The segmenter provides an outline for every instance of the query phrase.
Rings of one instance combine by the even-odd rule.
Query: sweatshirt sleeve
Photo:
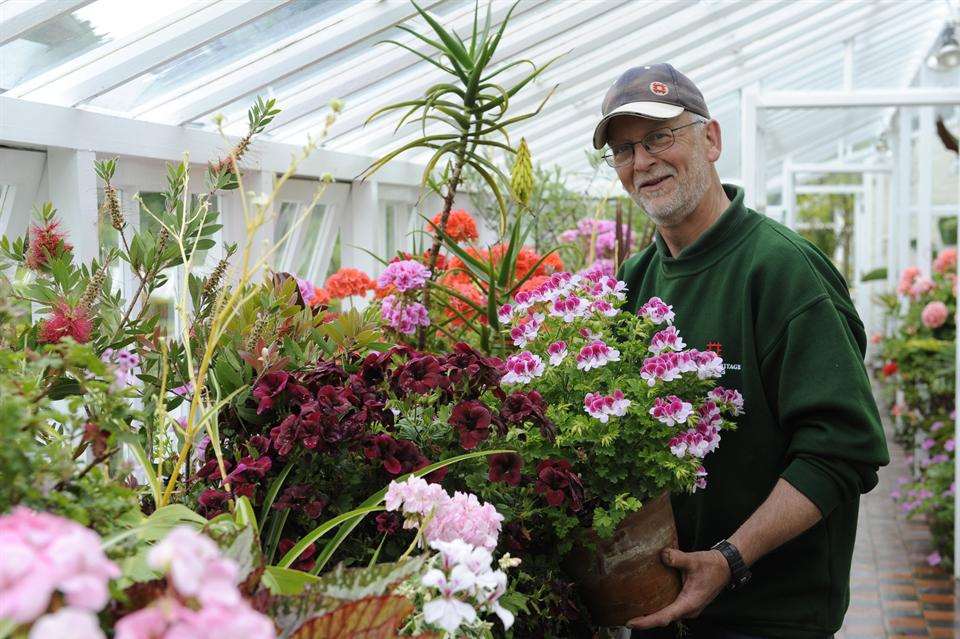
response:
[[[776,340],[760,358],[768,401],[789,440],[782,477],[812,501],[825,517],[839,504],[855,498],[876,486],[878,467],[889,463],[885,437],[863,361],[863,355],[850,324],[856,319],[843,317],[826,294],[800,307],[789,317]]]

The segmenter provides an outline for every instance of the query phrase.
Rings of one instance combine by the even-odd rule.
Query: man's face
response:
[[[641,144],[635,144],[633,162],[615,170],[628,195],[660,226],[674,226],[684,221],[697,207],[710,185],[711,165],[719,156],[719,127],[715,122],[695,124],[673,132],[675,140],[670,147],[654,155],[647,152]],[[651,120],[634,116],[618,116],[608,124],[608,145],[612,148],[630,142],[638,142],[650,132],[664,127],[675,128],[699,120],[698,116],[686,112],[668,121]]]

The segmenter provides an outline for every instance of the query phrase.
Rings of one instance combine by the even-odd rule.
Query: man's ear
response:
[[[706,131],[707,149],[707,157],[710,162],[716,162],[720,156],[722,148],[722,142],[720,126],[717,120],[710,120],[705,127]]]

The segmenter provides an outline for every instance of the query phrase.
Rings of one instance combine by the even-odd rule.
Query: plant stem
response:
[[[464,165],[465,150],[467,139],[466,133],[461,139],[461,146],[457,158],[453,174],[449,178],[439,225],[435,231],[428,266],[430,273],[430,280],[435,279],[435,270],[441,244],[441,234],[445,232],[447,223]],[[418,330],[418,349],[423,350],[426,345],[426,327],[420,326]],[[423,291],[422,300],[423,306],[429,310],[430,292],[432,287],[426,286]]]

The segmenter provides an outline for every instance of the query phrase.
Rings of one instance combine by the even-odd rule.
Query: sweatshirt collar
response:
[[[759,214],[745,207],[743,202],[744,192],[742,188],[728,184],[722,184],[731,203],[715,222],[693,243],[687,247],[676,257],[671,256],[670,252],[659,232],[655,234],[655,240],[663,271],[668,276],[686,275],[698,272],[712,265],[743,240],[762,218]]]

